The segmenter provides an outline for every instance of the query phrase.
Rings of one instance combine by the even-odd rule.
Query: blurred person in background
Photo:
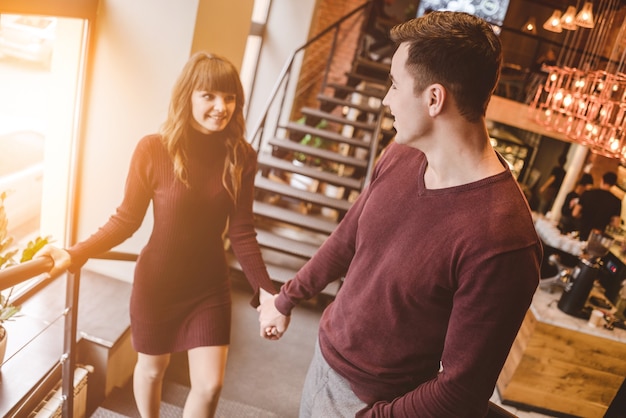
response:
[[[550,175],[546,181],[542,185],[539,190],[539,206],[538,211],[542,214],[546,214],[551,208],[565,177],[566,173],[564,167],[566,163],[566,155],[561,155],[558,160],[558,164],[552,168]]]
[[[592,229],[597,229],[601,231],[605,231],[606,227],[610,225],[616,228],[621,228],[621,200],[609,190],[617,183],[617,173],[608,171],[601,178],[600,186],[586,191],[582,193],[577,204],[573,208],[572,213],[573,217],[579,219],[580,223],[580,241],[586,241]]]
[[[587,173],[583,173],[581,177],[578,181],[574,189],[567,194],[561,208],[561,216],[558,227],[562,233],[566,234],[575,231],[580,231],[580,225],[579,218],[575,218],[572,213],[575,206],[578,202],[581,195],[587,190],[593,187],[594,182],[591,174]]]

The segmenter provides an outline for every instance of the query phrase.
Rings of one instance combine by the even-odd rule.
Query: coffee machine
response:
[[[571,272],[571,276],[565,285],[561,296],[558,302],[558,308],[565,313],[578,317],[587,318],[588,314],[583,310],[593,286],[594,282],[599,276],[602,265],[602,258],[607,255],[613,242],[613,237],[599,230],[595,229],[591,231],[587,244],[580,257],[578,263]]]

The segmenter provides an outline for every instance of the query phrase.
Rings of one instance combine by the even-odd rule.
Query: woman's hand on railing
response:
[[[44,257],[48,257],[52,259],[54,263],[54,265],[51,270],[47,274],[48,278],[52,278],[56,277],[60,274],[67,270],[71,264],[71,258],[69,253],[65,250],[49,244],[43,247],[35,256],[35,258]]]

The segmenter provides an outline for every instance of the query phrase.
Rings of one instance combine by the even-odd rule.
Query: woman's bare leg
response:
[[[228,346],[213,346],[211,347],[200,347],[189,350],[188,354],[191,388],[184,408],[183,417],[188,418],[206,417],[210,418],[214,417],[217,407],[223,383],[228,351]]]
[[[163,382],[163,378],[170,361],[170,354],[158,355],[150,355],[139,353],[137,362],[134,369],[133,384],[135,400],[140,414],[142,418],[158,418],[160,406]]]

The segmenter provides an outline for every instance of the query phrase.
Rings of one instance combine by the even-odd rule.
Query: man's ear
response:
[[[435,117],[441,113],[445,102],[447,97],[447,92],[444,87],[440,84],[433,84],[428,87],[428,103],[429,113],[431,117]]]

